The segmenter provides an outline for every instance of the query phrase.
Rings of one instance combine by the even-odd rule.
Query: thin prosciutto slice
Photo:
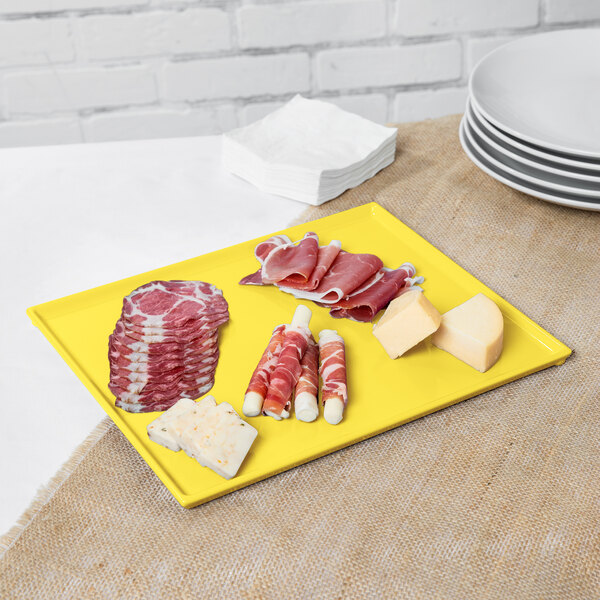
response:
[[[277,364],[282,349],[287,325],[279,325],[274,329],[269,342],[256,368],[253,373],[246,391],[242,410],[244,415],[249,416],[256,416],[260,414],[268,388],[271,374]]]
[[[285,236],[276,236],[258,245],[254,254],[261,264],[261,268],[259,272],[249,275],[239,283],[264,285],[276,283],[290,277],[295,281],[301,284],[307,284],[318,262],[319,250],[318,236],[312,232],[307,232],[299,243],[295,244]],[[260,283],[258,282],[260,272]]]
[[[310,422],[314,421],[318,415],[318,402],[317,404],[319,378],[318,369],[319,351],[318,346],[315,341],[311,336],[308,343],[307,349],[301,362],[301,373],[295,390],[294,409],[296,418],[301,421]]]
[[[278,282],[278,287],[288,287],[297,290],[303,290],[312,291],[316,289],[327,272],[339,254],[341,247],[341,242],[338,240],[333,240],[327,246],[319,246],[317,262],[308,280],[303,280],[303,278],[295,274],[289,276]]]
[[[265,260],[269,255],[273,251],[284,246],[288,246],[294,244],[287,235],[276,235],[278,236],[273,236],[267,240],[258,244],[255,248],[255,252],[254,253],[261,266],[257,271],[243,278],[239,283],[242,285],[266,285],[262,278],[262,266]]]
[[[279,289],[293,295],[297,298],[310,300],[324,304],[334,304],[358,288],[377,273],[383,266],[383,262],[377,256],[370,254],[354,254],[341,250],[334,261],[314,291],[305,291],[278,285]]]
[[[357,290],[330,306],[330,315],[335,318],[349,318],[356,321],[365,322],[372,321],[379,311],[388,305],[391,300],[412,287],[414,283],[421,282],[422,278],[415,278],[415,267],[409,263],[405,263],[399,268],[394,270],[383,268]]]
[[[306,351],[311,334],[308,326],[312,313],[306,306],[300,305],[296,310],[291,324],[286,330],[282,349],[275,367],[271,374],[268,391],[264,401],[262,411],[264,415],[273,417],[278,420],[290,417],[291,397],[302,371],[301,362]]]
[[[302,283],[307,283],[317,263],[319,249],[318,236],[312,232],[307,232],[301,241],[296,245],[292,243],[278,246],[272,250],[263,260],[261,271],[263,284],[270,284],[279,282],[288,277],[293,277]]]
[[[348,399],[346,369],[345,344],[343,338],[334,330],[322,330],[319,335],[320,373],[322,381],[321,399],[324,409],[324,417],[327,422],[334,425],[339,423],[342,419],[344,410]]]

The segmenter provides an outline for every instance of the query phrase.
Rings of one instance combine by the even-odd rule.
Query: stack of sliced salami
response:
[[[356,254],[342,250],[340,241],[334,240],[326,245],[319,245],[319,237],[313,232],[307,232],[299,242],[293,242],[285,235],[274,236],[256,246],[254,254],[261,266],[259,270],[243,278],[239,283],[243,285],[276,285],[279,289],[300,299],[310,300],[330,309],[330,315],[335,318],[346,318],[363,322],[373,321],[379,311],[385,308],[394,298],[423,281],[423,276],[415,277],[415,267],[410,263],[405,263],[396,269],[385,268],[380,258],[371,254]]]
[[[181,398],[198,398],[212,388],[219,355],[218,342],[218,327],[229,320],[228,305],[220,290],[211,284],[198,281],[153,281],[138,288],[124,298],[122,313],[109,340],[110,388],[116,398],[116,406],[131,412],[145,412],[166,410]]]

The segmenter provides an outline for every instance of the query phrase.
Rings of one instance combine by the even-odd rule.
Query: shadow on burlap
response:
[[[457,140],[458,116],[399,126],[397,161],[370,181],[322,207],[308,209],[302,220],[309,220],[375,200],[575,350],[568,362],[528,377],[191,510],[181,508],[119,431],[106,420],[89,438],[4,541],[8,547],[0,561],[0,598],[292,598],[513,599],[576,600],[600,598],[600,446],[599,442],[600,348],[600,214],[558,207],[510,190],[479,171],[465,157]]]

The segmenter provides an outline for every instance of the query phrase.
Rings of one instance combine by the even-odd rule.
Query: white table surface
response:
[[[8,530],[29,504],[39,487],[45,485],[105,414],[99,405],[25,313],[25,308],[282,229],[307,207],[303,204],[265,194],[220,169],[220,137],[191,138],[0,150],[0,230],[1,298],[0,393],[2,412],[0,423],[0,534]]]

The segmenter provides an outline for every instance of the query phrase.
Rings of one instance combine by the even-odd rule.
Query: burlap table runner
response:
[[[321,207],[306,211],[305,221],[372,201],[378,202],[576,351],[563,366],[549,369],[191,510],[181,508],[116,428],[106,420],[93,433],[3,543],[8,548],[0,560],[0,598],[261,598],[578,599],[600,598],[599,401],[600,293],[600,214],[558,207],[510,190],[476,169],[464,155],[457,140],[458,117],[399,126],[397,161],[366,184]]]

